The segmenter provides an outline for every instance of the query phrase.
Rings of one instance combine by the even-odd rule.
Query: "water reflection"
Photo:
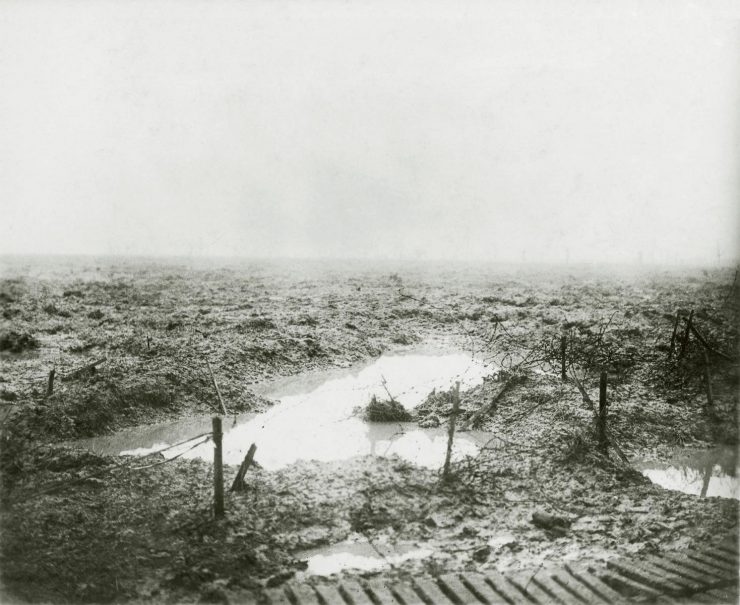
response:
[[[412,354],[383,356],[364,366],[321,374],[313,373],[275,383],[263,392],[280,402],[263,414],[242,416],[224,421],[223,456],[226,463],[239,465],[251,443],[257,443],[257,460],[266,469],[278,469],[301,459],[328,461],[369,454],[385,456],[396,454],[414,463],[431,468],[441,466],[447,444],[445,429],[421,429],[413,423],[368,424],[356,415],[356,408],[365,405],[373,394],[386,398],[386,389],[409,410],[421,403],[432,389],[446,389],[459,379],[464,390],[478,384],[493,370],[464,353],[430,354]],[[84,441],[83,445],[102,453],[144,454],[210,430],[210,419],[204,416]],[[452,456],[458,458],[476,453],[488,437],[482,432],[459,433]],[[181,454],[185,457],[212,459],[212,444],[207,443],[189,451],[191,444],[173,448],[164,453],[168,457]]]
[[[425,558],[433,554],[433,550],[426,548],[420,548],[410,544],[386,545],[373,546],[366,542],[344,542],[342,543],[297,554],[296,558],[306,560],[308,564],[306,573],[310,575],[329,575],[348,569],[367,571],[377,571],[408,560]]]
[[[740,499],[740,492],[737,476],[737,450],[733,445],[703,450],[678,447],[668,461],[644,459],[633,461],[633,465],[652,481],[665,488],[704,497],[720,497]]]

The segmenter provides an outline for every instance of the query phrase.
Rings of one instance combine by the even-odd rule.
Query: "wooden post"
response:
[[[253,442],[250,447],[231,486],[230,490],[231,492],[244,490],[245,486],[244,482],[244,478],[248,469],[252,462],[257,448]]]
[[[680,315],[677,310],[674,322],[673,330],[670,343],[670,347],[668,355],[668,360],[671,360],[675,349],[675,344],[679,322]]]
[[[711,371],[708,357],[706,349],[703,349],[704,366],[705,382],[707,401],[707,410],[710,414],[714,412],[714,407],[713,394],[711,380]]]
[[[47,387],[46,397],[50,397],[53,393],[54,385],[55,373],[55,369],[53,368],[49,371]]]
[[[681,348],[678,357],[680,360],[684,354],[689,341],[690,333],[691,332],[694,310],[691,310],[689,317],[687,321],[686,327],[681,345]]]
[[[567,339],[566,335],[562,335],[560,344],[561,360],[561,378],[563,381],[567,381],[566,366],[566,357],[567,343]]]
[[[607,373],[602,370],[600,377],[599,400],[598,438],[602,449],[606,449],[607,445],[606,429],[607,409]]]
[[[217,383],[211,367],[210,362],[206,359],[207,364],[212,382],[216,392],[222,414],[226,415],[227,413],[220,390]]]
[[[222,451],[222,429],[220,417],[213,417],[212,422],[214,449],[214,515],[216,519],[223,518],[224,514],[223,472]]]
[[[702,486],[700,494],[700,498],[705,498],[707,495],[709,484],[711,480],[712,473],[714,465],[712,460],[710,459],[705,466],[703,479]]]
[[[447,448],[443,472],[443,481],[447,481],[449,477],[452,449],[455,429],[456,419],[459,409],[460,400],[459,393],[460,381],[456,382],[453,394],[453,407],[449,422]]]

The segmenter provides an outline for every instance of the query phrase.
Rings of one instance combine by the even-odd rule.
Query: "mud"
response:
[[[40,347],[23,353],[3,353],[0,381],[5,418],[2,439],[2,579],[6,596],[52,602],[83,601],[188,602],[217,593],[239,603],[247,590],[310,574],[306,550],[352,542],[370,544],[382,552],[410,548],[425,555],[400,560],[390,569],[344,569],[340,573],[402,575],[469,569],[513,569],[566,560],[599,562],[613,556],[702,544],[737,532],[737,502],[734,498],[705,497],[663,489],[620,460],[614,448],[603,451],[594,431],[594,410],[573,382],[578,378],[591,402],[598,401],[598,372],[608,371],[608,427],[627,458],[668,460],[674,446],[702,449],[737,439],[737,364],[710,353],[714,406],[707,409],[702,348],[693,338],[668,355],[675,314],[694,310],[695,322],[711,347],[734,360],[737,349],[737,299],[730,291],[731,271],[611,271],[601,275],[588,268],[549,270],[483,267],[250,264],[217,267],[77,261],[71,264],[7,263],[2,283],[3,331],[33,336]],[[219,406],[205,361],[209,360],[230,415],[263,413],[276,403],[265,392],[264,383],[314,370],[340,371],[388,352],[408,350],[421,343],[444,350],[457,347],[497,368],[483,382],[463,392],[457,431],[461,443],[474,427],[491,436],[466,457],[457,458],[446,481],[437,466],[416,465],[396,455],[293,463],[274,469],[250,468],[246,492],[226,496],[227,519],[213,521],[211,464],[197,459],[100,455],[58,445],[63,440],[112,434],[126,427],[137,434],[160,430],[153,423],[186,418],[185,439]],[[444,437],[451,407],[440,386],[416,414]],[[537,510],[567,517],[569,529],[551,533],[530,523]],[[566,333],[568,381],[560,380],[560,336]],[[95,372],[72,373],[103,356]],[[48,371],[57,371],[53,394],[47,396]],[[237,468],[226,468],[227,486]]]

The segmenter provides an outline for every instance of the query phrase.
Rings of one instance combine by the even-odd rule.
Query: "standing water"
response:
[[[411,410],[423,401],[432,390],[447,390],[458,380],[463,391],[477,385],[494,369],[467,354],[457,352],[441,354],[420,353],[385,355],[366,365],[337,372],[309,373],[272,383],[262,390],[263,394],[279,402],[265,413],[235,417],[233,422],[224,418],[223,457],[225,464],[240,464],[251,443],[257,444],[256,460],[266,469],[275,470],[300,460],[333,461],[367,454],[385,456],[396,454],[413,463],[431,468],[442,466],[446,448],[446,428],[422,429],[412,423],[366,423],[357,412],[357,408],[366,406],[372,396],[387,398],[389,393],[407,409]],[[101,453],[142,455],[158,450],[210,429],[210,418],[202,417],[86,440],[81,444]],[[488,437],[483,432],[467,432],[456,435],[452,459],[475,454]],[[212,459],[212,443],[205,443],[193,449],[190,443],[163,452],[166,457],[178,455],[189,458]]]
[[[740,492],[737,476],[737,454],[735,446],[725,446],[704,450],[685,448],[677,448],[668,460],[660,461],[644,458],[632,462],[633,466],[654,483],[665,488],[704,497],[720,497],[740,499]]]

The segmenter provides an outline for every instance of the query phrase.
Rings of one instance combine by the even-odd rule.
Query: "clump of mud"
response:
[[[366,407],[363,414],[364,419],[369,422],[397,422],[410,421],[412,418],[411,414],[397,401],[393,399],[383,400],[378,399],[374,394],[370,402]]]

